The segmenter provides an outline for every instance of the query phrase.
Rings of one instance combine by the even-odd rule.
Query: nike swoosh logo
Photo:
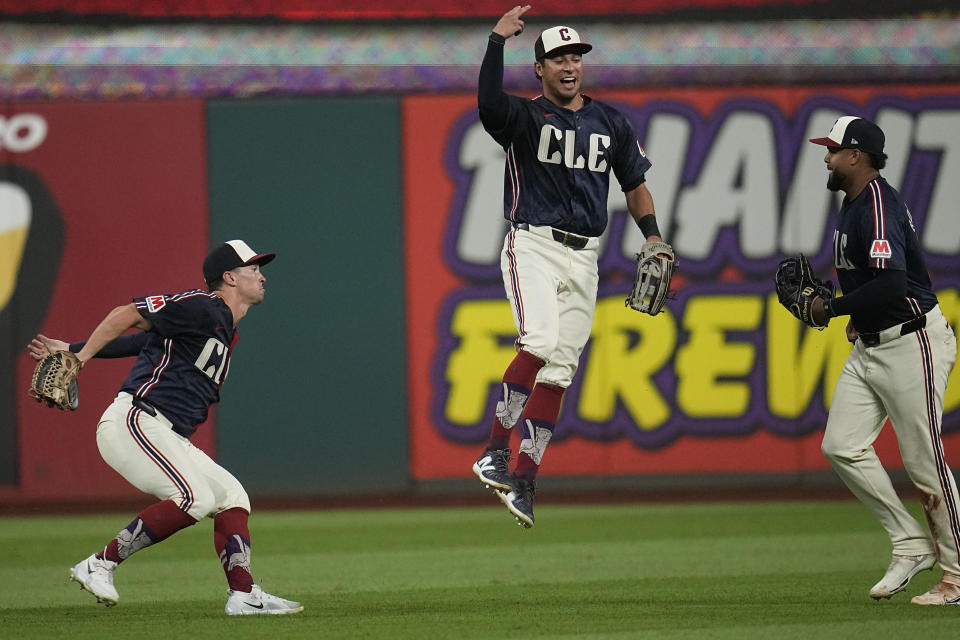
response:
[[[247,602],[244,603],[247,604],[247,605],[257,609],[263,609],[264,605],[262,603],[258,605],[255,605],[251,603]]]

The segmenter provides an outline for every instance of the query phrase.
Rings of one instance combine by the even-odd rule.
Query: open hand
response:
[[[31,341],[27,348],[29,355],[34,359],[39,361],[49,355],[51,355],[57,351],[69,351],[69,344],[63,341],[49,338],[41,334],[37,334]]]

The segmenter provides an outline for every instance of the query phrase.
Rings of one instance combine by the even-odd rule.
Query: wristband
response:
[[[831,300],[823,300],[823,308],[825,315],[826,320],[833,317],[836,317],[831,306]]]
[[[653,214],[646,214],[638,219],[638,226],[645,237],[656,236],[660,237],[661,235],[656,220],[656,216]]]

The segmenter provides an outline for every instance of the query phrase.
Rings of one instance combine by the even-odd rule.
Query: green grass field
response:
[[[305,612],[290,616],[225,617],[225,581],[212,545],[212,523],[208,520],[130,558],[116,572],[120,604],[108,610],[67,580],[69,567],[105,543],[133,514],[0,518],[0,638],[454,638],[658,638],[948,638],[960,632],[960,608],[912,606],[908,598],[927,589],[939,578],[939,569],[920,574],[907,590],[889,601],[873,602],[866,593],[887,567],[889,543],[866,509],[855,501],[537,506],[537,526],[528,532],[515,525],[501,506],[462,508],[260,512],[251,519],[254,576],[269,591],[304,603]]]

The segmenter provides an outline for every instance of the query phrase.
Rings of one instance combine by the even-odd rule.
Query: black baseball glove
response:
[[[780,262],[775,277],[776,290],[780,303],[796,317],[809,326],[821,330],[826,327],[829,320],[821,326],[814,321],[812,314],[812,307],[814,300],[818,297],[826,301],[834,298],[835,292],[833,283],[829,281],[824,281],[814,276],[809,262],[802,253],[795,257],[788,258]]]

